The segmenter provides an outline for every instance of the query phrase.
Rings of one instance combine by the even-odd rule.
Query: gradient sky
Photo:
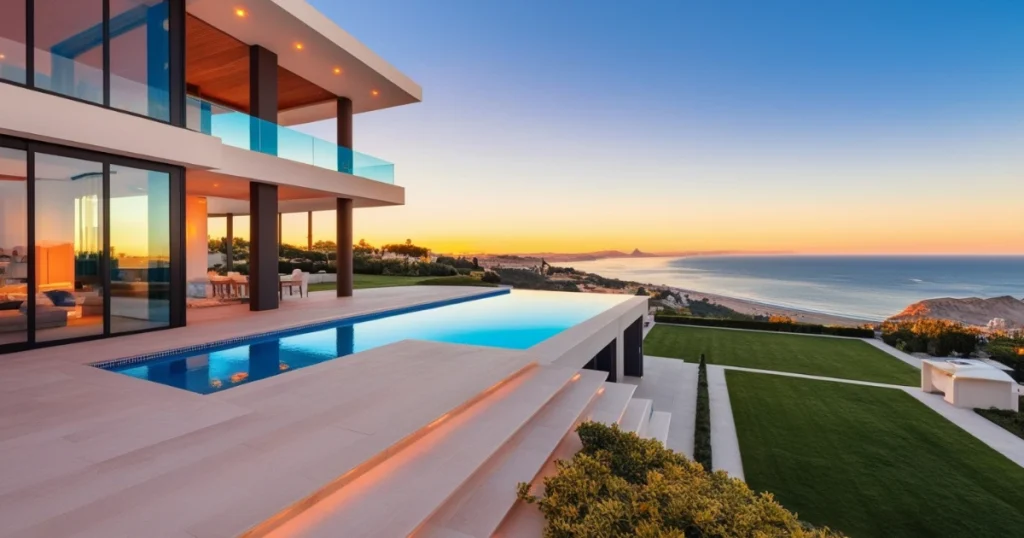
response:
[[[355,149],[396,163],[396,181],[407,189],[406,207],[357,210],[355,236],[378,244],[411,238],[440,252],[579,252],[606,249],[661,251],[738,249],[841,253],[1023,253],[1024,242],[1024,2],[1017,0],[910,1],[678,0],[629,2],[588,0],[376,0],[369,2],[308,1],[423,86],[424,103],[356,116]],[[334,122],[307,127],[309,131],[333,141]],[[285,229],[286,238],[306,233]]]

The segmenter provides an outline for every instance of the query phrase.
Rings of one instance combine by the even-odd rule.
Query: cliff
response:
[[[1015,328],[1024,327],[1024,301],[1008,296],[1003,296],[986,299],[976,298],[941,298],[925,300],[912,304],[898,314],[888,319],[895,321],[928,318],[943,319],[960,322],[970,325],[984,327],[995,318],[1001,318],[1005,320],[1007,328]]]

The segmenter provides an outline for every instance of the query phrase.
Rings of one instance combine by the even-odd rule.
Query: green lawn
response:
[[[467,276],[437,277],[419,277],[372,275],[354,274],[354,289],[361,289],[418,285],[423,284],[457,286],[468,286],[495,287],[495,285],[482,282],[477,279]],[[309,291],[336,290],[336,283],[330,281],[329,283],[309,284]]]
[[[354,274],[354,289],[360,289],[416,285],[422,281],[427,280],[432,277],[414,277]],[[336,289],[336,283],[330,281],[329,283],[309,284],[309,291],[317,291],[332,290]]]
[[[1024,535],[1024,470],[902,391],[736,371],[726,373],[746,478],[752,489],[772,491],[783,505],[799,514],[803,520],[837,529],[853,537],[1004,537]]]
[[[708,363],[884,383],[910,385],[919,385],[921,371],[859,340],[696,327],[670,326],[659,324],[654,327],[644,342],[644,353],[649,355],[684,359],[688,362],[697,362],[701,353],[705,353]]]

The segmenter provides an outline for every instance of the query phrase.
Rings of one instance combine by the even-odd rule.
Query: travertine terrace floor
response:
[[[278,311],[251,313],[243,306],[190,311],[187,328],[0,356],[0,536],[91,537],[134,536],[196,538],[235,536],[341,477],[384,450],[399,443],[488,388],[536,362],[529,352],[414,341],[405,341],[205,396],[93,368],[90,363],[326,320],[491,292],[472,288],[410,287],[358,290],[354,298],[336,299],[329,293],[315,293],[308,299],[286,299]]]

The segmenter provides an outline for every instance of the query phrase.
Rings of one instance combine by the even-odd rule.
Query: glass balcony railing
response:
[[[236,147],[279,157],[394,185],[394,164],[339,146],[334,143],[233,110],[209,102],[192,96],[188,96],[187,109],[187,128],[220,138],[223,143]]]

